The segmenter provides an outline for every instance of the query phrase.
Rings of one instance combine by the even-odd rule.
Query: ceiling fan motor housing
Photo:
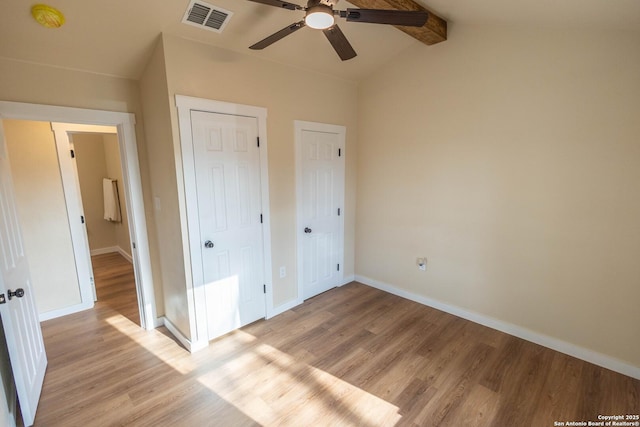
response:
[[[319,12],[331,15],[333,15],[333,9],[329,6],[327,6],[323,4],[319,4],[311,7],[308,7],[306,11],[306,15],[310,15],[310,14]]]
[[[308,0],[307,7],[311,7],[318,4],[322,4],[331,7],[335,6],[338,2],[338,0]]]

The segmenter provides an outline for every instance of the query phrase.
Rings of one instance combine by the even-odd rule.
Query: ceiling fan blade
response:
[[[287,27],[271,35],[249,47],[250,49],[255,50],[261,50],[302,28],[305,26],[304,19]]]
[[[304,10],[304,8],[303,7],[296,4],[290,3],[284,1],[276,0],[248,0],[254,2],[263,4],[273,6],[290,10]]]
[[[369,9],[348,9],[345,11],[340,11],[340,16],[344,18],[349,22],[358,22],[384,24],[406,26],[411,26],[420,27],[424,25],[428,18],[428,11],[409,11],[391,10]]]
[[[343,61],[348,60],[353,58],[357,55],[355,51],[340,29],[336,24],[332,26],[323,30],[323,32],[333,47],[336,52]]]

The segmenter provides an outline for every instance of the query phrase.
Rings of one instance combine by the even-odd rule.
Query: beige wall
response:
[[[138,86],[137,81],[90,73],[45,66],[8,59],[0,58],[0,91],[0,99],[4,101],[22,102],[84,108],[136,113],[137,119],[141,122]],[[144,143],[143,133],[138,125],[136,134],[139,145]]]
[[[186,334],[187,312],[178,313],[184,304],[185,284],[185,271],[182,248],[176,245],[186,233],[186,225],[178,207],[184,208],[184,196],[181,182],[182,174],[177,119],[174,96],[178,94],[229,102],[265,107],[268,111],[268,146],[270,186],[274,298],[275,307],[297,298],[296,269],[295,212],[294,119],[345,125],[347,129],[347,147],[345,269],[346,276],[354,273],[355,170],[357,132],[356,123],[356,84],[262,60],[171,36],[164,36],[141,81],[146,123],[153,124],[148,126],[148,138],[158,144],[149,156],[154,195],[160,196],[162,211],[156,213],[158,224],[170,245],[161,245],[164,255],[166,310],[183,316],[172,320]],[[288,275],[282,280],[276,272],[280,266],[286,266]],[[171,119],[173,140],[167,132],[168,115]]]
[[[477,27],[453,27],[449,41],[429,48],[421,47],[406,52],[362,83],[359,100],[359,131],[363,144],[358,158],[357,273],[411,292],[507,322],[640,366],[640,343],[638,337],[640,289],[640,143],[640,34]],[[417,256],[428,256],[428,270],[420,273],[415,264]]]
[[[103,178],[108,178],[102,134],[74,134],[73,139],[84,214],[86,219],[86,226],[90,249],[94,250],[113,247],[117,245],[114,224],[104,220],[103,188],[102,183]]]
[[[52,105],[134,113],[136,117],[136,134],[146,216],[149,237],[151,261],[158,316],[164,315],[163,291],[154,221],[147,157],[147,148],[141,110],[139,86],[137,81],[79,71],[67,70],[0,58],[0,100],[7,101]]]
[[[36,300],[37,309],[40,314],[81,304],[81,298],[65,201],[54,138],[50,123],[13,120],[4,120],[3,123],[11,167],[17,207]]]
[[[164,301],[164,314],[185,336],[190,337],[190,330],[184,270],[182,262],[182,240],[179,229],[176,225],[178,214],[178,205],[172,142],[168,92],[162,40],[159,40],[150,60],[144,71],[140,82],[141,96],[144,108],[145,131],[148,145],[154,148],[147,151],[151,185],[151,196],[160,202],[159,210],[154,208],[155,229],[158,240],[159,268],[162,278]]]
[[[274,299],[274,307],[297,298],[296,267],[296,218],[294,144],[294,119],[341,125],[347,126],[346,155],[346,171],[345,248],[345,275],[354,274],[353,253],[354,249],[355,191],[355,172],[357,129],[356,123],[357,87],[355,83],[345,81],[224,50],[174,37],[165,37],[165,50],[169,93],[172,99],[177,94],[264,107],[268,110],[267,126],[270,188]],[[180,151],[175,103],[171,101],[174,144],[175,153]],[[286,266],[288,274],[284,279],[279,278],[278,266]]]

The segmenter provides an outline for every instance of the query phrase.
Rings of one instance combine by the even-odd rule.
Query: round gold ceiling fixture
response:
[[[32,7],[31,13],[34,18],[38,23],[47,28],[58,28],[62,26],[65,22],[65,18],[63,14],[58,10],[50,6],[42,4],[37,4]]]

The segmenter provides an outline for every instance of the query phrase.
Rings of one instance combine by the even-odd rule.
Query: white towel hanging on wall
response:
[[[120,207],[117,184],[117,181],[108,178],[104,178],[103,181],[104,205],[104,219],[108,221],[117,222],[121,222],[121,214]]]

